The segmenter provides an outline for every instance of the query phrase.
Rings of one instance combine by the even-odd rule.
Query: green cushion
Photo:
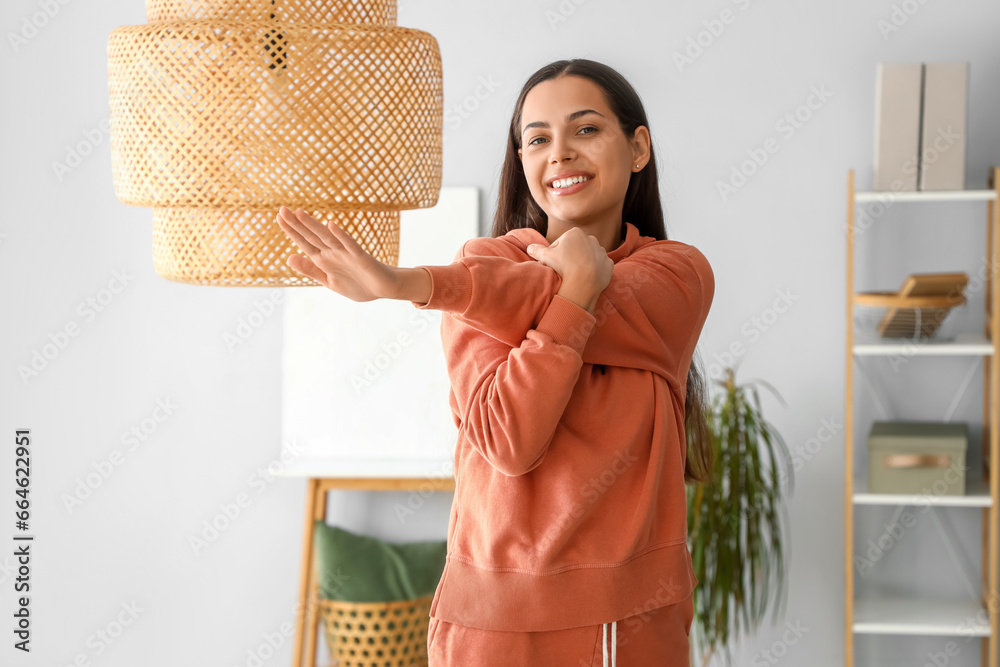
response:
[[[373,537],[355,534],[317,519],[314,529],[314,557],[321,599],[355,602],[379,602],[416,599],[434,593],[442,575],[446,557],[447,540],[400,543],[389,543]]]

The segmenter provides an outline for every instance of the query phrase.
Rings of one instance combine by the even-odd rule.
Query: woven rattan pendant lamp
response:
[[[113,181],[116,195],[124,204],[153,208],[153,256],[156,273],[175,282],[220,286],[285,286],[318,284],[287,267],[287,257],[299,251],[274,220],[281,205],[305,210],[322,222],[333,219],[378,260],[395,266],[398,262],[399,210],[435,206],[441,186],[443,101],[440,51],[433,35],[396,26],[396,0],[325,1],[319,0],[146,0],[147,25],[117,27],[109,36],[108,51]]]

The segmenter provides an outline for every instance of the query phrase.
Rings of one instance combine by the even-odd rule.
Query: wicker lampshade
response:
[[[178,282],[226,286],[308,285],[317,283],[293,271],[285,261],[298,250],[275,221],[279,207],[302,208],[321,221],[334,220],[378,260],[394,265],[398,262],[399,210],[435,206],[441,186],[443,96],[440,54],[436,40],[426,32],[396,27],[396,0],[362,0],[351,2],[248,0],[146,0],[148,25],[120,27],[111,32],[108,45],[112,164],[115,193],[123,203],[154,208],[154,265],[159,275]]]

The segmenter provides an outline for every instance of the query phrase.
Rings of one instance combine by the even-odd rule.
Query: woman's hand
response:
[[[291,255],[286,262],[293,270],[317,281],[334,291],[356,302],[363,302],[383,298],[390,298],[397,284],[394,268],[377,260],[361,247],[354,239],[331,220],[328,225],[324,225],[300,209],[295,212],[282,206],[276,219],[280,227],[307,256]]]
[[[562,279],[561,287],[557,293],[566,297],[593,313],[598,298],[610,282],[613,273],[614,263],[598,240],[577,227],[572,227],[561,235],[547,247],[536,243],[529,246],[529,255],[541,263],[554,269]]]

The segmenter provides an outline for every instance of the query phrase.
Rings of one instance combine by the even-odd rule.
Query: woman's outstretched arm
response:
[[[569,233],[545,255],[552,267],[536,262],[517,262],[503,257],[473,256],[447,266],[458,275],[459,295],[437,294],[433,297],[452,306],[443,313],[441,332],[451,383],[450,402],[459,432],[494,468],[510,476],[525,474],[541,463],[572,394],[583,363],[581,356],[596,322],[593,308],[611,276],[610,261],[594,239],[578,231]],[[278,222],[308,256],[288,259],[291,267],[355,301],[383,298],[407,299],[422,305],[432,298],[431,275],[426,268],[400,269],[377,262],[334,223],[327,227],[302,212],[295,213],[283,208]],[[513,345],[503,341],[515,337]]]
[[[509,251],[502,242],[486,237],[476,237],[463,244],[451,264],[439,266],[424,266],[402,270],[403,279],[412,283],[399,294],[414,296],[410,300],[416,308],[447,312],[466,324],[515,348],[524,340],[526,333],[537,325],[554,295],[559,295],[593,314],[600,295],[584,277],[567,274],[565,278],[554,269],[537,261],[516,259],[495,253]],[[431,283],[430,294],[420,294],[426,289],[425,276],[430,276]]]
[[[563,270],[571,278],[566,280],[553,268],[534,261],[519,261],[495,255],[495,239],[475,238],[464,243],[452,264],[443,266],[393,267],[377,261],[334,222],[324,225],[301,210],[294,212],[282,206],[277,219],[279,225],[306,255],[292,255],[287,262],[292,268],[346,297],[358,302],[384,298],[411,301],[416,307],[448,312],[474,328],[512,346],[518,346],[528,331],[536,325],[555,293],[593,314],[599,293],[594,294],[589,274]]]

